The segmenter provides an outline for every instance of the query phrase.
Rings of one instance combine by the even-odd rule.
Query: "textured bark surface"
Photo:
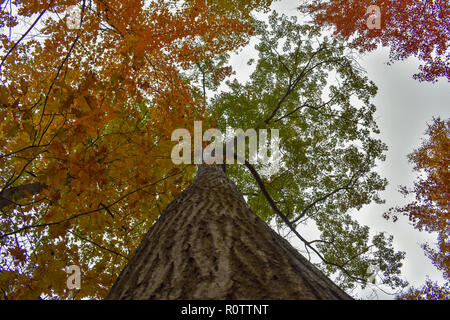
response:
[[[285,240],[275,232],[251,210],[234,184],[221,170],[214,167],[200,166],[195,181],[175,198],[148,232],[111,289],[107,299],[352,299],[338,287]]]

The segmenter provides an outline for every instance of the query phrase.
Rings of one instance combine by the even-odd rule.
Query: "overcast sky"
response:
[[[420,244],[428,241],[435,242],[435,236],[416,231],[406,217],[402,217],[395,223],[383,219],[381,214],[391,207],[408,203],[398,191],[398,185],[412,187],[415,175],[412,171],[412,165],[407,162],[407,155],[420,145],[428,123],[431,123],[433,116],[447,119],[450,115],[450,84],[444,79],[435,84],[419,82],[413,79],[412,75],[417,72],[419,63],[418,59],[412,58],[397,62],[390,66],[386,65],[389,51],[385,48],[381,48],[364,56],[359,62],[366,71],[369,79],[375,82],[379,89],[376,98],[372,101],[377,107],[376,117],[381,133],[380,137],[388,146],[387,159],[379,166],[378,171],[384,177],[388,179],[389,184],[381,196],[387,201],[384,205],[371,205],[365,207],[355,215],[360,222],[369,225],[374,232],[386,232],[394,236],[394,249],[407,252],[402,271],[403,277],[415,286],[421,286],[425,281],[427,276],[436,281],[443,282],[442,275],[425,256]],[[255,56],[254,41],[238,55],[232,56],[231,63],[236,71],[236,78],[243,82],[247,79],[253,68],[246,65],[247,60]],[[297,15],[298,0],[283,0],[275,3],[271,8],[288,15]],[[394,297],[377,290],[378,296],[374,296],[371,289],[360,292],[355,292],[359,298],[391,299]],[[299,248],[299,244],[294,242],[295,246]]]
[[[426,241],[435,241],[436,236],[415,231],[408,221],[406,217],[395,223],[385,221],[381,216],[384,211],[393,206],[405,204],[407,200],[398,191],[398,185],[412,186],[416,176],[407,160],[407,155],[419,146],[425,135],[427,123],[431,123],[433,117],[450,118],[450,84],[444,79],[435,84],[420,82],[411,78],[418,69],[419,61],[414,58],[397,62],[393,65],[387,67],[388,49],[381,49],[366,56],[360,63],[366,69],[371,80],[375,82],[379,90],[374,102],[378,109],[377,114],[377,122],[381,131],[381,139],[388,145],[387,160],[379,166],[379,172],[388,179],[389,184],[383,195],[386,200],[386,205],[374,205],[362,210],[363,215],[361,221],[379,231],[385,231],[394,235],[396,249],[406,252],[405,264],[402,270],[405,278],[411,283],[418,286],[424,283],[428,274],[432,280],[443,281],[442,275],[425,256],[420,244]]]

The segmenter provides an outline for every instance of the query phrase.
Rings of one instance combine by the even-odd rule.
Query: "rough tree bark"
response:
[[[107,299],[352,299],[338,287],[285,240],[275,232],[252,211],[233,182],[218,167],[201,165],[193,183],[175,198],[148,232],[121,273],[111,289]]]

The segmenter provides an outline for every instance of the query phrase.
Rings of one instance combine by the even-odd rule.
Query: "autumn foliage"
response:
[[[357,48],[361,51],[370,51],[374,49],[380,44],[390,48],[390,61],[402,60],[415,55],[422,63],[419,68],[419,73],[415,74],[413,78],[423,81],[436,81],[443,76],[450,82],[450,54],[449,50],[450,38],[450,4],[448,0],[421,1],[417,0],[378,0],[369,2],[364,0],[333,0],[325,1],[316,0],[312,1],[304,1],[300,8],[304,12],[312,14],[315,23],[334,27],[335,35],[348,40],[351,46]],[[376,5],[380,8],[381,16],[381,29],[368,29],[367,20],[372,13],[367,10],[369,5]]]
[[[359,66],[347,41],[326,35],[321,28],[273,12],[268,18],[268,24],[253,17],[252,10],[267,11],[272,0],[89,0],[9,1],[0,5],[0,209],[0,299],[62,299],[103,298],[148,230],[177,195],[191,183],[195,166],[175,166],[170,157],[172,148],[171,133],[178,128],[193,129],[194,120],[201,120],[226,132],[230,128],[280,129],[281,166],[261,162],[254,166],[228,166],[227,174],[247,197],[247,202],[258,215],[267,221],[286,224],[304,244],[308,255],[316,254],[326,275],[335,276],[344,290],[369,285],[370,266],[377,266],[383,272],[382,283],[393,288],[407,286],[399,274],[405,252],[395,252],[391,237],[381,232],[371,236],[368,226],[360,225],[351,214],[371,203],[383,203],[379,194],[388,182],[375,171],[377,162],[385,159],[386,146],[380,139],[372,100],[378,89]],[[380,31],[361,29],[365,20],[347,23],[362,14],[363,0],[350,7],[350,1],[332,1],[325,5],[307,6],[320,24],[337,24],[337,33],[345,39],[356,36],[350,43],[363,51],[374,49],[379,42],[396,49],[393,60],[417,54],[425,63],[418,79],[432,80],[448,75],[447,32],[439,24],[417,25],[415,32],[437,34],[428,41],[400,29],[407,21],[404,10],[415,10],[408,0],[381,13],[388,18]],[[248,43],[251,36],[258,40],[254,71],[247,83],[227,82],[228,92],[216,90],[232,71],[228,63],[230,53]],[[72,264],[81,267],[82,284],[80,289],[69,291],[65,269]],[[320,238],[313,240],[304,238],[295,230],[308,222],[318,228]],[[418,213],[411,219],[428,231],[438,231],[444,220],[433,226],[410,206],[406,211]],[[449,263],[438,254],[448,246],[443,232],[441,251],[426,251],[445,268]],[[428,217],[440,203],[438,190],[424,215]],[[426,203],[429,190],[423,188],[423,198],[418,199],[417,205]],[[436,129],[436,137],[442,137],[442,128],[449,129],[447,124]],[[443,4],[436,13],[440,17],[446,10]],[[438,167],[433,167],[434,177],[441,177]],[[217,94],[208,100],[207,89]],[[384,11],[388,1],[379,1]],[[449,161],[435,156],[433,161]],[[340,16],[332,13],[339,6]],[[74,7],[80,14],[72,16]]]
[[[385,215],[388,219],[392,214],[396,221],[396,214],[406,214],[416,229],[437,233],[437,246],[427,244],[423,245],[425,252],[435,266],[442,272],[447,283],[443,288],[429,280],[421,289],[412,289],[401,298],[408,299],[416,299],[420,298],[435,299],[450,298],[450,286],[448,282],[450,278],[450,178],[449,170],[450,164],[449,152],[450,148],[450,119],[444,120],[436,117],[432,124],[427,127],[427,138],[419,148],[409,155],[409,161],[414,164],[414,170],[420,174],[411,191],[405,187],[400,190],[405,196],[414,195],[416,200],[404,206],[395,208]]]
[[[202,120],[206,108],[197,91],[191,89],[190,78],[183,73],[199,62],[206,61],[245,44],[252,29],[246,21],[234,19],[218,2],[214,2],[216,10],[211,10],[205,1],[75,0],[7,1],[1,5],[0,138],[0,228],[1,256],[0,285],[2,298],[15,299],[56,297],[63,298],[104,297],[113,282],[142,237],[169,202],[188,184],[193,168],[174,167],[170,159],[170,133],[177,128],[191,128],[194,119]],[[74,264],[80,266],[83,274],[83,284],[80,290],[67,291],[65,267]],[[69,8],[76,5],[80,13],[77,28],[68,28]],[[229,69],[213,69],[217,77],[222,78],[229,74]]]

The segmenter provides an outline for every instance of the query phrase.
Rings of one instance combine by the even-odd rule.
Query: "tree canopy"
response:
[[[188,81],[181,76],[181,72],[197,63],[241,46],[246,42],[253,29],[245,19],[237,20],[228,15],[212,13],[204,1],[88,1],[20,1],[2,3],[2,43],[0,101],[0,157],[2,208],[0,223],[1,259],[0,286],[5,297],[16,298],[58,297],[62,298],[103,297],[145,232],[175,195],[188,185],[194,168],[174,166],[170,159],[171,132],[178,127],[190,127],[192,119],[203,119],[205,104],[195,96]],[[76,263],[84,272],[82,289],[74,294],[66,288],[64,266]],[[76,28],[68,28],[68,12],[74,4],[79,11]]]
[[[299,24],[297,20],[273,13],[269,18],[269,25],[259,24],[255,32],[260,41],[256,47],[259,54],[255,69],[247,83],[228,82],[229,90],[216,96],[212,105],[212,111],[222,132],[226,132],[227,128],[252,128],[279,129],[279,139],[281,156],[276,167],[261,161],[253,167],[247,164],[248,169],[241,166],[227,167],[227,173],[237,181],[252,208],[267,220],[274,219],[300,231],[306,226],[316,226],[320,235],[319,239],[306,239],[297,234],[309,253],[318,255],[328,276],[334,274],[342,288],[351,288],[358,283],[366,284],[371,264],[384,271],[383,282],[394,287],[405,285],[398,275],[404,253],[393,251],[391,244],[392,239],[381,232],[370,239],[368,227],[360,225],[354,218],[354,213],[363,206],[372,202],[383,203],[377,193],[385,188],[386,180],[373,170],[377,161],[384,160],[385,145],[377,137],[378,129],[373,117],[376,108],[370,101],[378,89],[364,74],[351,54],[340,41],[322,36],[318,27]],[[266,188],[267,193],[263,192],[262,185]],[[254,171],[261,173],[255,176]]]
[[[171,133],[178,128],[192,129],[195,119],[224,132],[236,128],[279,129],[280,158],[275,161],[227,165],[227,173],[239,186],[253,210],[266,221],[285,226],[304,244],[306,256],[318,259],[317,265],[345,289],[368,285],[372,266],[381,270],[381,282],[392,288],[402,288],[407,284],[399,275],[404,253],[393,250],[392,237],[384,233],[371,234],[369,227],[360,224],[356,218],[359,209],[370,203],[383,203],[379,195],[388,182],[376,172],[376,165],[385,159],[386,145],[378,138],[379,130],[373,116],[377,108],[371,102],[378,90],[358,64],[353,51],[342,39],[325,36],[320,28],[272,12],[267,24],[256,19],[252,10],[267,11],[272,1],[217,1],[55,0],[7,2],[0,7],[2,19],[0,78],[0,233],[0,286],[2,298],[14,299],[35,298],[103,298],[146,232],[174,197],[192,182],[195,165],[174,165],[171,159]],[[228,81],[224,91],[220,85],[233,72],[227,62],[231,52],[247,44],[252,36],[257,40],[258,57],[249,62],[256,67],[248,82]],[[81,289],[67,289],[65,266],[76,264],[83,270]],[[74,5],[79,9],[75,27],[68,27],[69,12]],[[308,239],[301,234],[306,226],[316,229],[317,238]],[[209,100],[210,90],[218,91]]]
[[[334,34],[344,39],[349,40],[349,44],[363,52],[374,50],[379,44],[390,47],[390,61],[406,59],[411,56],[417,57],[421,62],[418,73],[413,76],[416,80],[433,82],[444,76],[450,82],[450,54],[449,50],[450,38],[450,3],[446,0],[421,1],[417,0],[378,0],[369,2],[362,0],[329,0],[325,1],[316,0],[312,1],[303,1],[300,7],[301,11],[311,14],[315,23],[334,27]],[[368,5],[377,5],[380,11],[380,28],[367,28],[367,21],[372,13],[368,9]]]

